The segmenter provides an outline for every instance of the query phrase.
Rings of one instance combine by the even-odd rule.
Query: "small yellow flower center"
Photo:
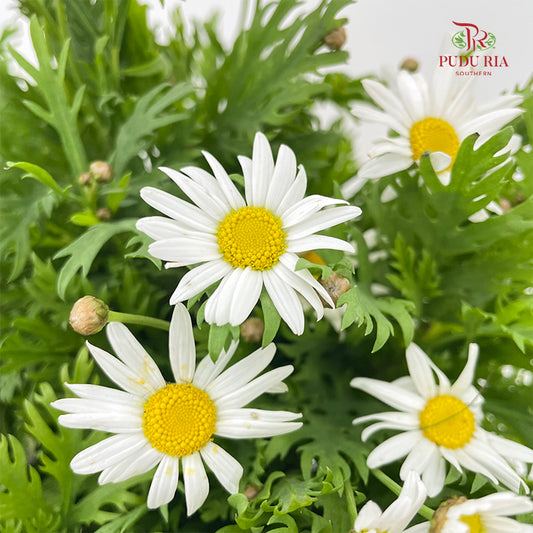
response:
[[[269,210],[263,207],[245,206],[236,211],[232,210],[219,225],[217,233],[218,243],[225,260],[236,268],[245,268],[249,266],[254,270],[267,270],[276,264],[286,248],[286,235],[283,230],[281,220]]]
[[[469,533],[486,533],[486,529],[484,527],[479,514],[475,514],[471,515],[463,516],[459,520],[469,526]]]
[[[414,123],[410,131],[410,142],[414,160],[418,161],[423,153],[427,151],[434,152],[443,152],[449,155],[452,159],[450,166],[454,161],[458,151],[460,143],[457,135],[453,127],[448,122],[437,118],[429,117]]]
[[[157,391],[144,403],[143,426],[144,434],[154,448],[170,456],[187,456],[203,448],[211,438],[215,430],[216,416],[216,406],[205,391],[197,388],[190,384],[168,384],[167,386]]]
[[[475,419],[473,414],[465,403],[459,399],[455,397],[447,395],[439,395],[429,400],[424,408],[420,413],[420,426],[425,437],[440,446],[452,449],[460,448],[470,441],[475,431]]]

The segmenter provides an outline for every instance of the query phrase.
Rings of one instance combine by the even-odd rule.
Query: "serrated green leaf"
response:
[[[267,291],[263,290],[260,297],[262,312],[263,312],[264,330],[262,340],[262,347],[266,346],[272,342],[278,331],[281,323],[281,318]]]

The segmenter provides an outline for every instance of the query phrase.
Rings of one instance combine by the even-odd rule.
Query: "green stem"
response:
[[[381,483],[391,490],[394,494],[399,495],[401,491],[402,487],[398,484],[392,479],[379,469],[374,469],[370,471]],[[435,511],[425,505],[421,505],[423,506],[418,510],[418,514],[424,518],[430,521],[432,518]]]
[[[350,524],[354,523],[357,517],[357,511],[356,504],[354,496],[354,492],[350,482],[350,480],[346,480],[344,484],[344,490],[346,495],[347,509],[349,517]]]
[[[170,326],[169,322],[164,320],[140,315],[118,312],[110,310],[108,314],[108,321],[113,321],[132,324],[141,325],[152,327],[163,330],[168,331]]]

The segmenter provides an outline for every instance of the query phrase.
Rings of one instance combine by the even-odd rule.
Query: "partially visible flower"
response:
[[[69,322],[74,331],[82,335],[87,336],[98,333],[107,323],[109,312],[108,306],[101,300],[93,296],[84,296],[75,302],[70,313]]]
[[[264,332],[265,326],[264,322],[261,318],[257,317],[248,317],[243,323],[240,328],[241,332],[241,336],[246,342],[251,343],[257,343],[261,341]]]
[[[467,364],[453,385],[417,345],[411,344],[407,349],[406,357],[410,375],[389,383],[369,378],[353,378],[351,385],[368,393],[398,410],[355,418],[354,424],[371,421],[378,421],[361,432],[364,441],[377,430],[390,429],[402,431],[376,447],[368,456],[367,463],[371,469],[394,461],[407,455],[400,470],[400,478],[404,481],[411,469],[420,473],[431,497],[436,496],[443,487],[446,473],[445,460],[450,463],[461,472],[463,468],[482,474],[496,484],[500,482],[517,493],[521,485],[528,490],[524,482],[509,463],[515,461],[526,463],[533,463],[533,451],[525,446],[482,429],[480,423],[483,417],[481,407],[483,399],[479,391],[472,385],[478,353],[478,345],[470,344]],[[434,374],[439,378],[436,384]]]
[[[215,176],[199,168],[187,167],[180,172],[167,168],[161,168],[196,205],[187,202],[155,188],[148,187],[141,189],[141,196],[149,204],[169,217],[148,217],[138,221],[137,228],[156,240],[148,248],[153,256],[168,262],[167,267],[198,265],[184,275],[170,299],[171,305],[189,299],[215,283],[220,283],[208,300],[204,310],[207,323],[239,325],[248,317],[257,302],[264,287],[282,318],[296,335],[304,332],[303,307],[297,295],[303,296],[315,310],[318,320],[323,316],[324,310],[319,295],[333,308],[333,303],[326,291],[307,270],[295,270],[299,253],[314,249],[332,249],[353,252],[351,244],[340,239],[315,233],[357,217],[362,211],[355,206],[330,207],[347,202],[318,195],[304,197],[307,181],[304,167],[297,168],[295,154],[282,144],[275,163],[268,141],[262,133],[256,133],[252,159],[241,156],[239,160],[243,169],[246,200],[242,197],[224,169],[214,157],[203,152]]]
[[[367,502],[359,513],[355,521],[353,533],[403,533],[406,527],[413,518],[424,502],[426,497],[426,489],[417,472],[411,471],[408,475],[399,496],[385,511],[381,511],[380,507],[372,501]]]
[[[346,31],[344,27],[340,27],[333,30],[324,37],[324,43],[330,48],[336,50],[340,49],[345,44],[346,40]]]
[[[272,360],[276,349],[274,344],[257,350],[224,371],[237,346],[234,342],[227,352],[223,351],[215,364],[208,355],[196,366],[196,353],[190,315],[181,303],[175,307],[170,326],[169,339],[170,364],[176,383],[167,383],[153,360],[126,327],[120,323],[111,322],[106,329],[109,340],[119,359],[99,348],[87,343],[89,350],[102,369],[123,391],[90,384],[67,384],[79,398],[58,399],[51,405],[70,414],[59,416],[59,423],[66,427],[91,429],[112,432],[116,434],[78,453],[71,462],[72,471],[81,474],[101,473],[98,480],[100,484],[122,481],[156,468],[147,499],[147,506],[154,509],[173,500],[178,483],[180,463],[184,482],[187,511],[189,516],[202,505],[210,491],[204,463],[210,468],[223,486],[231,493],[237,493],[243,470],[241,464],[212,440],[214,436],[238,439],[268,437],[293,431],[301,427],[301,422],[294,422],[301,414],[283,411],[272,411],[243,407],[266,391],[278,392],[284,388],[283,381],[294,369],[289,365],[272,370],[256,378]]]
[[[484,106],[476,106],[472,89],[472,78],[457,80],[450,69],[436,69],[432,82],[429,86],[421,74],[398,71],[395,87],[391,89],[374,80],[367,79],[362,82],[365,89],[380,109],[364,104],[357,104],[352,107],[353,114],[361,119],[382,124],[399,135],[376,140],[369,154],[370,159],[361,166],[358,179],[374,179],[407,169],[414,163],[418,163],[423,152],[431,152],[431,161],[443,184],[447,185],[450,180],[450,169],[454,162],[461,142],[469,135],[476,132],[480,135],[478,145],[490,138],[523,111],[517,107],[522,101],[521,95],[505,95]]]
[[[95,161],[90,164],[89,171],[90,175],[94,178],[97,183],[109,183],[112,179],[114,175],[113,169],[107,162],[103,161]]]
[[[533,512],[533,503],[530,498],[507,492],[500,492],[477,499],[468,499],[464,497],[453,498],[443,503],[436,511],[431,523],[422,524],[410,529],[410,533],[533,533],[533,525],[524,524],[507,517],[513,515],[529,513]]]

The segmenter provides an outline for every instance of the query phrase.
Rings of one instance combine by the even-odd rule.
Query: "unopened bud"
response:
[[[468,499],[463,496],[455,496],[441,503],[435,512],[431,520],[431,523],[429,533],[440,533],[443,528],[447,518],[447,513],[450,508],[456,505],[464,503]]]
[[[90,164],[89,171],[90,173],[98,183],[109,183],[112,179],[114,174],[112,168],[107,162],[103,161],[95,161]]]
[[[402,63],[400,68],[409,72],[413,73],[417,71],[419,66],[419,64],[417,60],[413,58],[410,57],[405,59]]]
[[[69,322],[74,331],[85,336],[96,334],[104,327],[107,322],[109,310],[108,306],[101,300],[92,296],[84,296],[75,303],[70,313]]]
[[[103,207],[104,208],[99,208],[96,213],[97,218],[102,221],[107,221],[111,219],[112,215],[111,211],[107,208]]]
[[[91,174],[88,172],[84,172],[78,176],[78,183],[84,186],[86,186],[90,184],[91,178]]]
[[[246,342],[251,343],[256,343],[260,342],[263,336],[264,330],[264,323],[262,319],[255,317],[251,317],[245,320],[241,326],[241,336]]]
[[[500,198],[499,200],[499,204],[503,211],[505,212],[509,211],[512,207],[512,205],[510,201],[506,198]]]
[[[346,278],[334,272],[327,278],[319,280],[320,284],[324,287],[330,296],[336,306],[340,296],[345,293],[351,288],[350,281]]]
[[[260,492],[259,488],[254,485],[249,485],[245,488],[244,493],[245,497],[246,496],[249,501],[254,499],[259,493]]]
[[[339,50],[345,43],[346,41],[346,32],[344,26],[333,30],[325,36],[323,40],[326,45],[331,49]]]

